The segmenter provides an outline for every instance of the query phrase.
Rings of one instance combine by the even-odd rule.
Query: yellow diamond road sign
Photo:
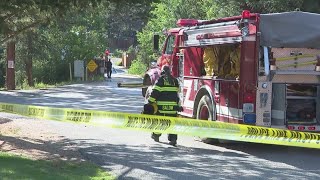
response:
[[[90,72],[92,72],[99,66],[92,60],[91,59],[87,65],[87,69],[88,68]]]

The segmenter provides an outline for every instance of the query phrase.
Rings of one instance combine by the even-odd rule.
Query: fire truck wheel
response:
[[[213,111],[213,106],[212,102],[209,97],[208,95],[204,95],[200,100],[198,104],[196,116],[196,119],[207,120],[211,121],[215,120],[215,117]],[[208,138],[200,138],[201,141],[206,143],[213,144],[215,143],[219,143],[218,139]]]

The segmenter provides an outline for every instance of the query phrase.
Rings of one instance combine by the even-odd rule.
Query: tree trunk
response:
[[[32,32],[29,32],[27,35],[27,53],[28,53],[25,60],[26,73],[27,77],[28,85],[31,87],[35,86],[34,85],[34,83],[32,75],[32,65],[33,49]]]
[[[13,41],[9,41],[7,44],[7,56],[6,73],[6,86],[7,90],[15,90],[15,67],[14,69],[15,61],[15,42]]]

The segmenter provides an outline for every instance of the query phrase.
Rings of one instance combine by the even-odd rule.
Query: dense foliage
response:
[[[8,41],[15,41],[16,45],[16,64],[15,68],[16,74],[16,82],[18,85],[25,84],[33,86],[33,81],[47,83],[51,84],[68,80],[69,78],[69,64],[76,60],[88,60],[101,55],[108,46],[108,40],[117,36],[121,36],[130,35],[134,37],[136,32],[140,30],[147,19],[151,0],[133,0],[127,1],[123,0],[119,1],[115,0],[91,0],[87,1],[77,0],[68,0],[50,1],[44,0],[29,0],[13,1],[5,0],[0,2],[0,38],[3,49]],[[0,59],[0,87],[4,87],[5,65],[5,55]],[[118,22],[112,24],[108,22]],[[113,24],[119,24],[117,27]],[[130,24],[129,22],[136,22]]]

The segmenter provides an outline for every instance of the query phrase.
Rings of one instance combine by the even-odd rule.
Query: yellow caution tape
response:
[[[11,113],[46,119],[65,121],[80,123],[85,123],[94,125],[118,128],[125,128],[135,130],[139,130],[151,132],[166,133],[186,135],[220,139],[268,144],[303,147],[310,148],[316,148],[320,149],[320,134],[316,133],[301,132],[278,129],[236,124],[232,124],[220,122],[207,121],[184,118],[180,118],[163,116],[157,116],[141,114],[134,114],[118,112],[112,112],[88,110],[83,110],[63,108],[56,108],[37,106],[14,104],[4,103],[0,103],[0,110]]]

